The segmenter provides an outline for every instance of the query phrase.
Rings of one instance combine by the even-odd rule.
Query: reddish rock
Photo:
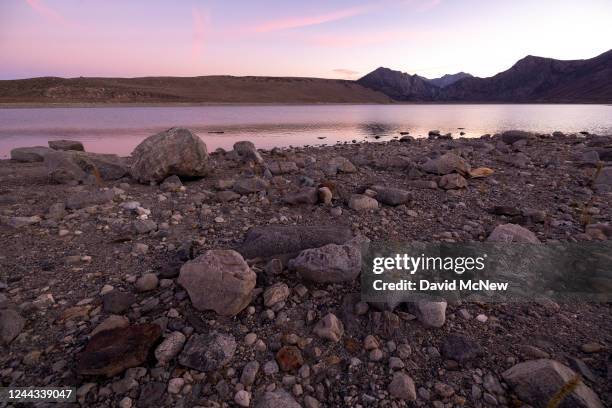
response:
[[[99,332],[93,336],[83,351],[77,355],[77,374],[82,375],[102,375],[109,378],[121,373],[126,369],[139,366],[145,362],[151,348],[161,336],[161,330],[159,326],[154,324],[141,324]]]
[[[284,371],[288,371],[300,368],[304,363],[301,351],[297,347],[293,346],[284,346],[278,351],[276,355],[276,359],[278,363],[280,368]]]

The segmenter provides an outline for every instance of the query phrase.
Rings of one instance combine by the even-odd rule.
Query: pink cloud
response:
[[[331,70],[336,74],[337,74],[341,75],[344,79],[354,79],[359,73],[360,72],[356,71],[350,69],[338,68],[339,69],[335,69]]]
[[[338,10],[328,13],[310,16],[298,17],[288,17],[270,21],[267,22],[255,27],[253,31],[260,33],[264,33],[284,30],[317,25],[340,20],[359,15],[365,14],[373,10],[376,7],[370,6],[362,6]]]
[[[63,16],[55,10],[51,8],[45,4],[40,0],[25,0],[26,4],[35,12],[45,18],[56,22],[65,23],[65,20]]]

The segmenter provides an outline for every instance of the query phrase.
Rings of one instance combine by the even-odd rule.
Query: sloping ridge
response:
[[[0,102],[9,103],[388,103],[392,101],[388,96],[378,91],[366,88],[353,81],[344,80],[294,77],[264,77],[203,76],[199,77],[153,77],[131,78],[69,78],[46,77],[18,80],[0,81]]]
[[[489,78],[465,77],[445,87],[438,87],[431,82],[427,84],[434,89],[423,86],[415,79],[416,75],[411,75],[383,68],[379,68],[357,81],[363,85],[382,92],[397,100],[408,101],[505,102],[531,102],[608,103],[612,102],[612,49],[594,58],[583,60],[559,60],[541,57],[528,56],[520,60],[509,69]],[[415,82],[419,85],[408,86],[405,84]],[[426,79],[418,77],[423,83]]]

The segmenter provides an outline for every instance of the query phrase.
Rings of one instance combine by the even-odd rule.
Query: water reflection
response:
[[[204,106],[136,107],[58,108],[30,108],[0,109],[0,157],[6,157],[12,148],[20,146],[46,145],[48,140],[63,138],[82,140],[87,150],[95,152],[113,152],[126,156],[145,137],[173,126],[186,126],[197,132],[211,150],[221,147],[228,150],[236,140],[251,139],[259,148],[271,148],[276,146],[333,144],[339,142],[388,140],[407,130],[414,137],[426,137],[429,130],[438,129],[442,134],[450,132],[456,137],[465,132],[464,137],[474,137],[509,129],[521,129],[548,133],[558,130],[566,132],[587,131],[600,134],[612,134],[612,106],[606,105],[306,105],[302,106],[290,105],[266,106]]]

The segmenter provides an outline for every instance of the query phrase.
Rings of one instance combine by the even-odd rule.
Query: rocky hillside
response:
[[[353,81],[311,78],[268,77],[201,76],[203,77],[157,77],[135,78],[74,78],[68,79],[52,77],[0,81],[0,103],[58,104],[65,103],[260,103],[387,103],[392,100],[383,93],[361,86]]]
[[[445,86],[443,81],[429,81],[428,87],[424,84],[428,81],[421,77],[383,68],[378,69],[358,80],[360,84],[382,92],[397,100],[406,101],[479,102],[513,102],[522,103],[527,102],[574,103],[612,103],[612,50],[593,58],[585,60],[559,60],[548,58],[528,56],[519,61],[509,69],[490,78],[465,77]]]

